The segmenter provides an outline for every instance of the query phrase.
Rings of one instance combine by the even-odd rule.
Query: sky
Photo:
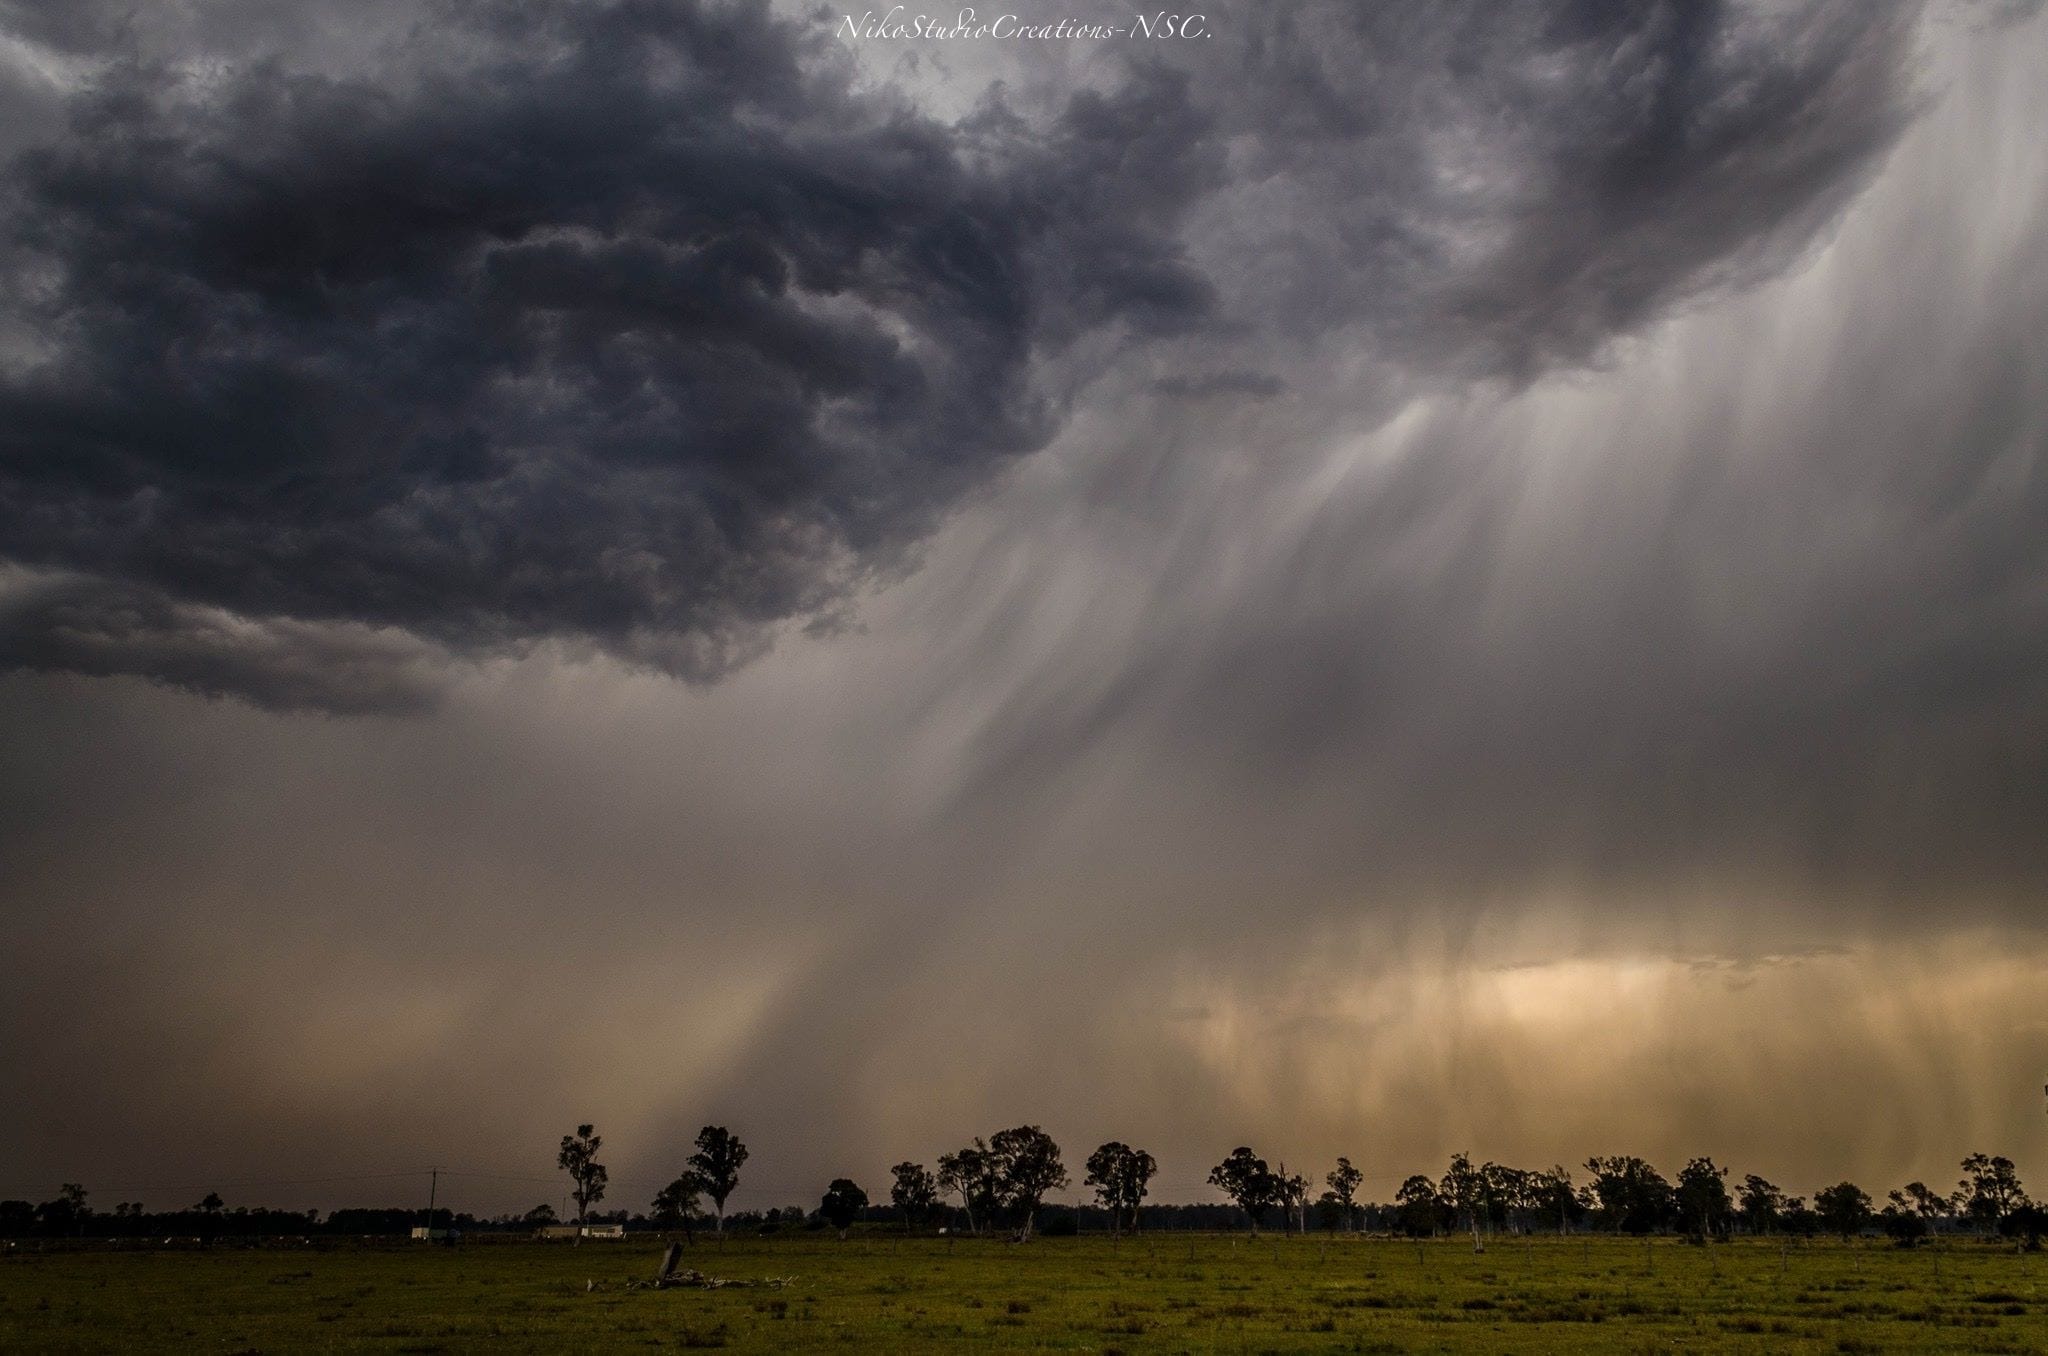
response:
[[[1347,1154],[1376,1198],[1459,1152],[1529,1167],[1640,1153],[1672,1172],[1698,1154],[1786,1186],[1948,1184],[1966,1152],[2003,1153],[2048,1180],[2048,84],[2048,18],[2033,4],[1219,6],[1194,37],[1134,37],[1124,10],[1034,4],[989,32],[863,36],[864,10],[671,0],[0,4],[0,1068],[0,1194],[293,1205],[407,1203],[423,1167],[460,1169],[441,1201],[485,1214],[556,1200],[555,1141],[594,1121],[621,1206],[640,1209],[715,1121],[753,1146],[735,1209],[793,1203],[1016,1123],[1044,1124],[1076,1164],[1112,1137],[1155,1152],[1160,1200],[1207,1199],[1206,1171],[1238,1143],[1317,1174]],[[1080,39],[1017,32],[1066,19],[1125,31]]]

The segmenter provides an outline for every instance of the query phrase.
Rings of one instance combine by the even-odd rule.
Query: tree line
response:
[[[2011,1158],[1974,1153],[1963,1159],[1957,1186],[1942,1193],[1917,1180],[1889,1192],[1883,1205],[1848,1180],[1817,1191],[1811,1203],[1752,1173],[1731,1186],[1729,1170],[1707,1157],[1692,1158],[1672,1181],[1639,1156],[1589,1157],[1583,1182],[1562,1166],[1532,1171],[1454,1154],[1442,1176],[1410,1175],[1385,1205],[1359,1199],[1364,1174],[1344,1156],[1317,1183],[1240,1145],[1211,1170],[1206,1180],[1229,1200],[1255,1235],[1276,1212],[1284,1227],[1307,1232],[1313,1210],[1317,1226],[1355,1231],[1371,1228],[1423,1238],[1467,1229],[1474,1235],[1591,1229],[1636,1235],[1678,1231],[1704,1240],[1738,1233],[1855,1236],[1876,1227],[1903,1244],[1952,1229],[2019,1235],[2035,1246],[2048,1224],[2048,1213],[2028,1199]],[[909,1160],[891,1168],[890,1215],[906,1227],[963,1225],[970,1234],[1006,1230],[1020,1242],[1031,1239],[1046,1196],[1070,1184],[1059,1145],[1041,1127],[1023,1124],[938,1157],[935,1170]],[[660,1227],[689,1227],[700,1195],[712,1196],[721,1233],[726,1202],[747,1148],[722,1127],[705,1127],[686,1171],[655,1199],[649,1221]],[[1111,1140],[1089,1154],[1084,1178],[1114,1235],[1139,1228],[1158,1162],[1151,1153]],[[576,1183],[579,1208],[603,1192],[603,1171],[593,1157],[600,1142],[587,1124],[563,1139],[559,1163]],[[870,1196],[857,1182],[845,1177],[832,1179],[813,1216],[844,1233],[870,1209]]]
[[[2028,1199],[2011,1159],[1976,1152],[1961,1160],[1962,1177],[1946,1194],[1915,1180],[1889,1192],[1881,1206],[1857,1184],[1844,1181],[1817,1191],[1811,1203],[1752,1173],[1731,1186],[1729,1170],[1706,1157],[1692,1158],[1672,1181],[1642,1158],[1627,1155],[1586,1159],[1583,1183],[1561,1166],[1532,1171],[1455,1155],[1439,1179],[1416,1173],[1402,1182],[1389,1205],[1361,1205],[1354,1197],[1362,1175],[1341,1157],[1314,1205],[1324,1227],[1375,1228],[1419,1238],[1469,1230],[1474,1235],[1592,1230],[1639,1235],[1680,1232],[1699,1239],[1725,1239],[1737,1233],[1854,1236],[1876,1229],[1907,1245],[1934,1233],[1959,1230],[2021,1236],[2034,1246],[2048,1227],[2048,1212]],[[1254,1232],[1271,1212],[1303,1232],[1309,1224],[1308,1182],[1240,1147],[1213,1170],[1209,1178],[1247,1217]]]
[[[1561,1165],[1532,1171],[1454,1154],[1441,1176],[1411,1175],[1385,1203],[1360,1198],[1365,1175],[1344,1156],[1314,1181],[1240,1145],[1211,1170],[1207,1179],[1229,1206],[1147,1204],[1158,1164],[1152,1153],[1110,1140],[1087,1156],[1083,1185],[1093,1190],[1095,1216],[1113,1235],[1148,1228],[1280,1228],[1379,1232],[1419,1238],[1469,1232],[1480,1245],[1487,1235],[1547,1232],[1681,1233],[1700,1240],[1766,1234],[1855,1236],[1875,1229],[1908,1246],[1932,1234],[1964,1231],[2022,1238],[2032,1247],[2048,1229],[2048,1210],[2029,1200],[2011,1159],[1976,1152],[1963,1159],[1957,1185],[1944,1192],[1917,1180],[1888,1192],[1882,1203],[1848,1180],[1815,1192],[1810,1202],[1753,1173],[1737,1180],[1710,1158],[1693,1158],[1671,1180],[1639,1156],[1590,1157],[1580,1179]],[[753,1231],[795,1226],[849,1231],[856,1222],[877,1217],[905,1228],[1007,1234],[1021,1243],[1038,1233],[1047,1197],[1071,1184],[1060,1147],[1040,1126],[1024,1124],[973,1140],[928,1166],[910,1160],[893,1166],[885,1204],[848,1176],[832,1179],[815,1207],[792,1206],[738,1217]],[[551,1206],[485,1220],[444,1210],[348,1209],[319,1213],[226,1207],[217,1193],[184,1210],[150,1213],[138,1201],[95,1212],[82,1185],[68,1183],[49,1201],[0,1200],[0,1237],[179,1236],[401,1233],[424,1220],[431,1227],[526,1229],[559,1223]],[[561,1138],[557,1159],[576,1207],[577,1239],[595,1220],[692,1234],[705,1222],[720,1236],[750,1153],[744,1141],[723,1126],[703,1126],[676,1177],[655,1194],[644,1214],[594,1212],[610,1189],[601,1136],[587,1123]],[[1072,1232],[1079,1212],[1063,1210],[1049,1221],[1057,1232]]]

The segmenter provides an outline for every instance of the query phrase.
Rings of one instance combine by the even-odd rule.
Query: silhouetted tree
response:
[[[82,1235],[86,1220],[90,1213],[86,1205],[87,1191],[79,1183],[63,1183],[56,1197],[37,1206],[34,1213],[42,1232],[55,1236]]]
[[[1102,1145],[1089,1157],[1084,1185],[1095,1187],[1098,1198],[1110,1214],[1113,1237],[1120,1233],[1126,1223],[1135,1232],[1138,1210],[1148,1191],[1149,1182],[1156,1173],[1158,1164],[1151,1154],[1113,1140]]]
[[[578,1230],[575,1242],[580,1245],[587,1222],[588,1208],[604,1196],[609,1172],[595,1159],[603,1141],[595,1132],[592,1124],[584,1124],[577,1127],[575,1135],[562,1137],[558,1157],[558,1167],[570,1175],[573,1184],[572,1197],[578,1205]]]
[[[1673,1213],[1675,1197],[1671,1186],[1651,1165],[1636,1156],[1588,1159],[1586,1166],[1592,1177],[1590,1188],[1599,1205],[1603,1218],[1610,1228],[1639,1235],[1652,1232],[1663,1226]]]
[[[1349,1231],[1355,1229],[1356,1192],[1363,1180],[1363,1173],[1353,1166],[1348,1158],[1339,1156],[1335,1169],[1325,1176],[1325,1181],[1333,1198],[1341,1209],[1344,1228]]]
[[[821,1202],[820,1213],[838,1232],[840,1238],[844,1241],[851,1226],[866,1208],[869,1202],[865,1191],[849,1179],[839,1178],[831,1182]]]
[[[1728,1232],[1733,1213],[1730,1195],[1726,1185],[1727,1169],[1716,1166],[1710,1158],[1696,1158],[1689,1161],[1677,1178],[1677,1205],[1687,1228],[1701,1238],[1720,1236]]]
[[[1252,1234],[1257,1235],[1264,1211],[1276,1201],[1279,1188],[1278,1178],[1263,1159],[1256,1156],[1248,1147],[1240,1146],[1210,1172],[1208,1182],[1222,1191],[1249,1217]]]
[[[1415,1174],[1406,1179],[1396,1193],[1396,1211],[1402,1231],[1412,1237],[1433,1236],[1445,1223],[1449,1210],[1440,1195],[1435,1182],[1425,1175]]]
[[[1304,1175],[1289,1174],[1283,1162],[1275,1172],[1275,1203],[1281,1207],[1283,1214],[1283,1229],[1291,1219],[1298,1232],[1306,1232],[1306,1206],[1308,1198],[1308,1184]]]
[[[1021,1237],[1027,1241],[1032,1235],[1037,1212],[1046,1193],[1066,1187],[1069,1180],[1056,1143],[1037,1125],[1025,1125],[999,1132],[990,1138],[988,1150],[1004,1205],[1021,1218]]]
[[[1786,1203],[1782,1191],[1769,1181],[1755,1174],[1745,1176],[1737,1195],[1743,1227],[1753,1234],[1767,1234],[1778,1226]]]
[[[1902,1188],[1888,1192],[1888,1204],[1879,1212],[1879,1221],[1886,1234],[1902,1247],[1913,1246],[1930,1231],[1928,1220],[1916,1207],[1914,1200]]]
[[[698,1177],[705,1193],[713,1200],[717,1221],[717,1232],[722,1236],[726,1202],[739,1181],[739,1171],[749,1156],[747,1146],[723,1127],[707,1125],[701,1129],[696,1139],[697,1151],[686,1160]]]
[[[1479,1201],[1481,1214],[1489,1228],[1514,1228],[1528,1207],[1532,1174],[1525,1170],[1488,1161],[1479,1168]]]
[[[1872,1220],[1872,1202],[1867,1193],[1853,1184],[1845,1181],[1817,1192],[1815,1198],[1816,1212],[1823,1227],[1846,1240],[1863,1230]]]
[[[2048,1211],[2030,1201],[2020,1205],[2008,1213],[2001,1224],[2001,1233],[2007,1236],[2020,1238],[2026,1251],[2032,1252],[2040,1249],[2044,1235],[2048,1235]]]
[[[683,1228],[689,1241],[693,1241],[692,1225],[700,1210],[699,1198],[703,1190],[703,1183],[694,1171],[688,1171],[677,1177],[654,1196],[650,1209],[650,1221],[662,1229]]]
[[[926,1219],[938,1200],[938,1181],[931,1172],[918,1163],[906,1161],[893,1166],[892,1171],[894,1180],[891,1192],[891,1200],[901,1214],[907,1226],[914,1226]]]
[[[81,1183],[67,1182],[60,1186],[59,1198],[65,1204],[71,1217],[72,1231],[81,1236],[92,1213],[87,1203],[88,1193]]]
[[[937,1182],[941,1191],[957,1192],[960,1196],[970,1230],[977,1233],[986,1225],[991,1224],[1000,1199],[1000,1184],[998,1167],[985,1142],[977,1137],[970,1145],[954,1153],[942,1155],[938,1161]]]
[[[1986,1231],[1996,1231],[2006,1216],[2027,1203],[2014,1163],[2009,1158],[1973,1153],[1961,1161],[1964,1174],[1953,1197],[1956,1213]]]
[[[1458,1218],[1462,1218],[1477,1242],[1483,1208],[1485,1183],[1483,1173],[1473,1166],[1467,1154],[1459,1153],[1453,1156],[1439,1185],[1439,1196]]]
[[[1560,1165],[1554,1165],[1550,1170],[1530,1173],[1527,1185],[1528,1207],[1536,1223],[1547,1229],[1554,1229],[1562,1233],[1586,1213],[1575,1190],[1571,1174]]]
[[[1949,1199],[1931,1189],[1923,1182],[1917,1180],[1907,1184],[1901,1191],[1892,1193],[1893,1197],[1900,1197],[1928,1226],[1930,1230],[1952,1213],[1952,1205]]]

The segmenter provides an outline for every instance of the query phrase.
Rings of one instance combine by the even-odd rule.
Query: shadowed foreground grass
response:
[[[629,1350],[656,1348],[927,1350],[1509,1352],[2048,1352],[2048,1296],[2040,1292],[2044,1259],[1973,1241],[1908,1252],[1877,1244],[1747,1242],[1700,1248],[1675,1240],[1498,1239],[1481,1255],[1468,1242],[1163,1235],[1128,1240],[1040,1238],[1029,1245],[858,1235],[846,1243],[815,1235],[695,1245],[684,1264],[726,1278],[795,1277],[786,1288],[628,1290],[655,1270],[660,1245],[652,1240],[572,1246],[524,1242],[176,1252],[14,1252],[0,1255],[0,1351]]]

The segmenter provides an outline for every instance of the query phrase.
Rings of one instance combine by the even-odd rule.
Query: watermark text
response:
[[[1081,21],[1065,18],[1048,22],[1033,22],[1009,12],[985,17],[972,8],[963,8],[950,15],[915,13],[900,4],[887,9],[842,14],[836,30],[841,39],[852,41],[947,41],[970,40],[1075,41],[1163,41],[1204,40],[1212,35],[1207,15],[1162,11],[1134,14],[1129,21]]]

